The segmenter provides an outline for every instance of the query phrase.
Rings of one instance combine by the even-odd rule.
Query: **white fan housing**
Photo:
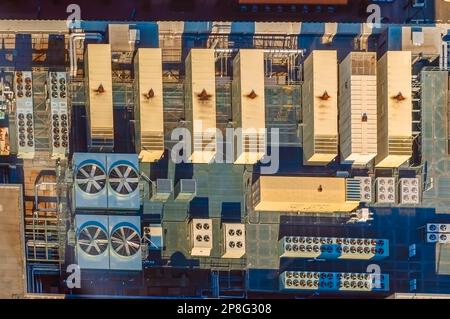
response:
[[[191,256],[210,256],[213,245],[212,219],[192,219],[190,223],[191,251]]]
[[[109,226],[110,248],[110,270],[142,270],[141,232],[141,222],[139,216],[115,216],[109,216]]]
[[[78,215],[75,217],[76,233],[76,255],[77,263],[81,269],[109,269],[109,258],[110,254],[108,224],[108,216],[100,215]]]
[[[108,209],[107,182],[106,158],[105,154],[89,153],[74,153],[73,158],[73,174],[74,172],[73,200],[74,210],[85,209]]]
[[[139,173],[138,164],[138,158],[137,154],[107,154],[107,165],[108,179],[107,183],[108,193],[108,209],[134,210],[138,210],[140,207]]]

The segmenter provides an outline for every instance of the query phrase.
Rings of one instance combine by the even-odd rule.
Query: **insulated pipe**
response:
[[[72,77],[76,77],[77,71],[76,46],[76,42],[82,40],[89,39],[100,40],[104,39],[100,33],[94,32],[86,33],[78,32],[76,33],[71,33],[69,36],[69,44],[70,66],[70,76]]]

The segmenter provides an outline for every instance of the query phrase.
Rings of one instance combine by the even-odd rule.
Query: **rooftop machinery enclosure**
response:
[[[153,162],[159,160],[162,156],[164,152],[164,133],[163,110],[162,62],[162,53],[160,48],[139,48],[134,59],[135,83],[135,122],[136,144],[136,151],[139,155],[139,159],[143,162]]]
[[[235,164],[254,164],[264,156],[266,147],[265,122],[265,99],[264,76],[264,50],[241,49],[234,59],[233,64],[232,104],[234,128],[238,130],[242,128],[242,132],[236,132],[238,139],[238,143],[234,145]]]
[[[303,156],[305,165],[323,165],[328,163],[334,159],[338,153],[338,132],[337,85],[338,81],[337,60],[337,52],[334,50],[313,50],[304,63],[304,82],[302,86],[303,118]]]
[[[341,155],[341,162],[345,164],[364,165],[368,164],[377,154],[377,101],[376,52],[351,52],[342,62],[339,67],[339,136]]]
[[[213,49],[191,49],[185,63],[186,74],[185,79],[185,108],[187,124],[191,137],[191,152],[190,161],[194,163],[210,163],[214,158],[216,154],[216,101],[215,78],[215,58]]]
[[[88,147],[89,151],[102,152],[108,152],[113,150],[114,146],[113,102],[112,95],[112,78],[111,55],[111,48],[109,44],[88,44],[85,55],[85,70],[87,94],[87,102],[86,106],[87,112],[88,136]]]
[[[252,185],[252,204],[255,211],[282,212],[308,212],[321,213],[348,212],[357,208],[360,201],[351,197],[351,185],[347,179],[338,177],[308,177],[286,176],[260,176],[258,180]]]
[[[389,51],[377,62],[377,67],[378,83],[377,87],[378,103],[378,154],[375,159],[376,167],[398,167],[410,158],[412,154],[412,104],[411,95],[412,91],[411,76],[411,52],[407,51]]]

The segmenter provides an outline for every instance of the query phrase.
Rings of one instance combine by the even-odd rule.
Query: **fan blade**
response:
[[[102,189],[101,188],[100,184],[96,183],[98,182],[94,180],[92,180],[92,183],[94,186],[98,191]]]
[[[135,232],[132,232],[131,235],[130,235],[125,239],[128,241],[135,237],[139,237],[138,236]]]
[[[131,255],[130,251],[130,247],[127,243],[127,245],[125,245],[126,255],[129,256]]]
[[[117,168],[119,167],[115,167],[114,170],[118,176],[119,177],[123,177],[123,176],[122,172]]]
[[[92,187],[93,181],[91,180],[89,180],[87,184],[86,191],[87,192],[89,193]]]
[[[137,183],[139,182],[139,178],[127,178],[126,181],[130,183]]]
[[[90,180],[86,179],[76,179],[76,182],[79,184],[84,184],[88,182]]]
[[[93,241],[93,246],[99,255],[101,252],[101,250],[96,241]]]
[[[98,175],[93,177],[93,181],[94,180],[98,181],[96,180],[102,180],[106,179],[106,175],[102,174],[103,175]]]
[[[128,242],[128,245],[134,248],[138,249],[140,246],[140,245],[134,242]]]
[[[127,178],[132,170],[133,169],[129,166],[128,166],[125,171],[124,175],[122,175],[126,178]]]
[[[117,188],[117,192],[120,192],[122,189],[124,185],[124,182],[122,181],[121,180]]]
[[[97,239],[99,234],[100,234],[101,230],[100,228],[97,228],[95,233],[93,237],[93,239],[97,240],[95,239]]]
[[[88,230],[88,228],[84,228],[83,231],[84,234],[91,240],[93,239],[92,236]]]
[[[124,228],[122,226],[120,229],[120,232],[122,240],[125,240],[126,239],[125,232]]]
[[[109,178],[109,182],[118,183],[122,181],[122,178]]]
[[[116,243],[123,243],[123,240],[118,238],[113,237],[112,239],[111,237],[111,242]]]
[[[82,167],[79,169],[79,173],[80,171],[85,177],[89,178],[90,177],[88,173],[85,171],[84,167]]]
[[[133,191],[128,182],[124,182],[126,183],[123,183],[128,192],[131,193]]]
[[[92,164],[90,175],[89,177],[93,177],[95,176],[95,172],[97,168],[98,167],[94,164],[93,166]]]

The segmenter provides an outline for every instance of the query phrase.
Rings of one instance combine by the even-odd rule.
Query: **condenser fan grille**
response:
[[[106,232],[100,228],[96,226],[88,226],[83,228],[80,233],[78,237],[78,244],[81,249],[86,253],[94,256],[102,254],[107,249],[108,245],[108,240]]]
[[[119,228],[112,233],[111,238],[111,244],[114,251],[119,255],[125,257],[129,257],[135,255],[139,251],[140,247],[140,236],[136,231],[129,227],[124,226]]]
[[[87,164],[78,169],[76,177],[76,181],[79,187],[85,192],[90,194],[94,194],[99,192],[105,187],[106,181],[106,177],[105,173],[98,165],[94,164]]]
[[[109,183],[113,190],[120,194],[126,195],[131,193],[135,191],[138,186],[139,178],[137,173],[135,169],[128,165],[119,165],[114,167],[109,174]]]

